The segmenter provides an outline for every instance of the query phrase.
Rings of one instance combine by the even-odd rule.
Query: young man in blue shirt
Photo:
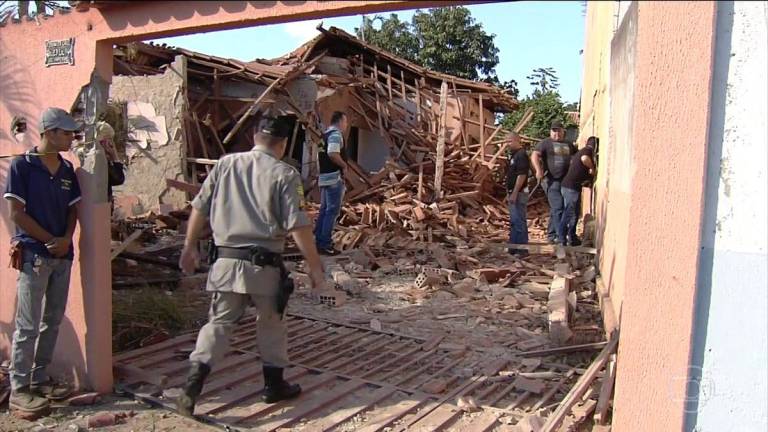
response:
[[[323,255],[338,255],[338,251],[334,249],[332,241],[332,234],[341,210],[345,188],[344,180],[347,174],[348,167],[345,158],[343,134],[348,125],[348,119],[344,113],[337,111],[332,114],[330,126],[323,135],[323,142],[319,149],[318,155],[319,167],[319,176],[318,183],[321,193],[321,203],[314,230],[317,249]]]
[[[14,240],[22,249],[17,284],[17,304],[11,356],[11,389],[10,408],[30,414],[44,414],[49,408],[49,400],[64,400],[70,393],[69,389],[52,381],[46,374],[46,368],[51,361],[58,334],[59,325],[63,317],[67,301],[73,252],[72,237],[77,221],[77,205],[81,198],[79,184],[72,165],[58,154],[70,149],[78,125],[67,112],[59,108],[49,108],[43,112],[40,122],[40,145],[13,160],[8,173],[4,196],[9,202],[11,219],[16,225]]]

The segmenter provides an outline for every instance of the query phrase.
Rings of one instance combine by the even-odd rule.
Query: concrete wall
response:
[[[768,159],[766,123],[768,116],[768,88],[765,83],[768,72],[768,6],[763,2],[721,2],[718,10],[712,109],[708,162],[699,292],[697,296],[694,342],[689,381],[686,431],[768,431],[768,345],[766,324],[768,320],[767,264],[768,178],[766,163]]]
[[[179,58],[161,75],[139,76],[114,76],[110,88],[110,98],[126,102],[131,101],[152,103],[158,116],[164,116],[169,140],[166,145],[151,145],[145,150],[135,153],[126,164],[126,180],[123,186],[117,188],[115,193],[117,200],[122,195],[136,195],[144,211],[159,211],[159,204],[168,204],[178,209],[183,208],[187,202],[186,194],[180,191],[167,188],[164,179],[168,177],[184,181],[184,162],[186,155],[186,145],[182,130],[184,106],[184,90],[183,61]]]
[[[26,116],[30,130],[38,128],[38,116],[48,105],[71,109],[81,88],[89,83],[94,72],[109,83],[112,77],[112,43],[136,41],[160,37],[316,18],[388,11],[413,8],[411,1],[374,1],[275,2],[231,2],[209,1],[171,2],[139,2],[123,3],[105,8],[54,16],[39,23],[32,21],[10,23],[0,30],[0,154],[23,152],[28,147],[18,143],[9,136],[10,120],[16,115]],[[110,333],[111,325],[110,269],[109,260],[109,205],[93,199],[89,176],[79,174],[84,191],[82,211],[89,223],[83,237],[78,229],[75,236],[76,254],[64,327],[54,362],[56,366],[75,371],[85,386],[104,392],[112,390]],[[0,268],[0,356],[7,358],[15,306],[15,272],[3,264]],[[43,53],[46,40],[57,40],[75,37],[75,61],[73,65],[45,66]],[[8,205],[0,205],[0,244],[7,245],[13,229],[8,217]],[[0,163],[0,183],[7,177],[8,160]],[[418,3],[425,8],[449,3],[438,0]],[[108,293],[97,297],[87,294],[92,292]]]
[[[686,386],[688,378],[694,303],[697,284],[708,135],[716,2],[637,2],[637,28],[634,95],[631,140],[631,170],[616,173],[617,177],[631,176],[627,243],[616,247],[627,249],[623,295],[613,431],[661,431],[680,430],[683,426]],[[609,191],[608,206],[616,205]]]
[[[693,308],[698,279],[710,97],[714,44],[715,2],[588,2],[580,142],[594,134],[601,139],[600,164],[594,198],[600,254],[600,269],[604,280],[609,287],[614,307],[619,317],[621,332],[612,431],[667,431],[683,429],[693,321]]]

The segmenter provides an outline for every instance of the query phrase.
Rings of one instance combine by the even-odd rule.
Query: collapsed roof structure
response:
[[[184,190],[193,192],[217,158],[231,152],[244,151],[252,146],[252,136],[242,127],[250,116],[258,117],[269,108],[296,115],[297,120],[285,159],[302,172],[307,192],[317,200],[314,184],[317,146],[334,110],[347,113],[351,126],[346,139],[352,174],[347,180],[346,207],[341,224],[381,228],[386,225],[402,228],[414,235],[457,235],[466,239],[470,232],[494,238],[500,237],[506,215],[500,174],[508,142],[505,129],[496,125],[496,115],[517,109],[516,99],[498,87],[432,71],[366,43],[337,28],[318,28],[321,34],[290,53],[277,59],[245,62],[202,54],[184,49],[138,43],[115,46],[115,86],[128,88],[130,92],[112,91],[113,98],[130,101],[142,75],[175,74],[184,78],[173,98],[180,101],[180,131],[169,131],[181,148],[176,154],[185,161],[183,180],[191,185]],[[164,189],[144,198],[143,209],[159,207]],[[131,159],[152,151],[140,135],[132,144],[144,147],[138,152],[128,150]],[[342,239],[343,246],[353,247],[364,235]],[[179,173],[162,171],[161,175],[178,181],[170,184],[178,186]],[[168,98],[168,92],[157,92],[155,98]],[[121,75],[130,77],[130,83],[121,84]],[[139,101],[161,106],[159,101]],[[146,170],[138,170],[146,179]],[[131,193],[130,182],[125,193]]]

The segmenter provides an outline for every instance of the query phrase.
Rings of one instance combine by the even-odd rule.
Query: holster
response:
[[[19,271],[23,270],[23,243],[17,240],[14,240],[11,242],[11,246],[9,250],[9,255],[10,259],[9,266],[10,267]]]
[[[248,261],[254,265],[276,267],[280,272],[280,278],[278,292],[276,298],[276,306],[278,313],[282,316],[287,306],[290,297],[294,290],[294,283],[285,266],[283,260],[282,255],[271,251],[261,246],[254,246],[246,248],[240,248],[218,247],[211,242],[208,253],[209,262],[211,266],[219,258],[233,258]]]

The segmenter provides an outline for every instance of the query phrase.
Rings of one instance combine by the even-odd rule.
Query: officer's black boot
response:
[[[283,368],[268,366],[264,366],[263,371],[265,386],[263,398],[264,402],[271,404],[284,400],[293,398],[297,396],[301,393],[301,387],[297,384],[291,384],[283,379]]]
[[[201,394],[204,382],[210,371],[210,367],[204,363],[196,362],[192,362],[183,391],[177,400],[177,410],[179,414],[189,417],[193,416],[195,404],[198,396]]]

